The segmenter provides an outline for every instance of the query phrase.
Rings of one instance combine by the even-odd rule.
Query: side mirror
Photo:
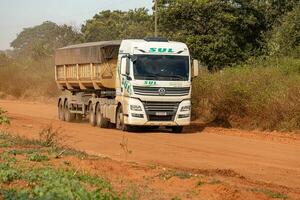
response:
[[[197,77],[199,74],[199,61],[194,59],[193,62],[193,77]]]
[[[121,60],[121,75],[127,75],[128,65],[127,67],[129,60],[129,58],[127,57],[122,57]]]

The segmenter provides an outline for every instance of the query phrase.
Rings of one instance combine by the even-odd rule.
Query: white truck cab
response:
[[[168,41],[160,38],[151,38],[143,40],[123,40],[119,49],[117,81],[116,98],[119,104],[123,104],[120,119],[125,125],[144,126],[162,126],[171,127],[174,132],[181,132],[183,126],[189,125],[191,120],[191,90],[192,72],[190,55],[188,48],[184,43]]]

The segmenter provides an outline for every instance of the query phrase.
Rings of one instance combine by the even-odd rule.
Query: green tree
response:
[[[100,13],[95,15],[92,19],[88,20],[85,25],[82,26],[82,31],[84,38],[86,42],[101,41],[122,39],[137,38],[143,38],[148,35],[152,34],[153,29],[152,26],[152,16],[148,14],[148,10],[144,8],[138,8],[140,9],[130,10],[128,12],[118,11],[112,11],[108,10],[100,12]]]
[[[274,28],[271,38],[269,42],[269,49],[271,54],[282,54],[286,55],[292,52],[298,54],[297,56],[300,56],[300,4],[298,4],[293,10],[283,17],[282,22],[280,25]]]
[[[264,14],[266,22],[267,22],[267,27],[269,30],[273,28],[273,26],[279,23],[280,23],[281,18],[294,9],[294,8],[300,1],[298,0],[250,0],[250,3],[258,10]],[[242,1],[248,1],[249,3],[249,0],[239,0]]]
[[[214,0],[209,1],[203,0],[169,0],[165,5],[160,6],[159,15],[160,30],[164,30],[162,34],[172,39],[181,41],[187,43],[194,57],[199,59],[210,68],[220,68],[246,59],[250,56],[255,54],[258,50],[263,39],[261,32],[265,30],[265,25],[264,16],[254,8],[251,4],[244,1]]]
[[[41,58],[52,55],[54,50],[57,48],[76,43],[80,42],[82,38],[82,34],[75,31],[73,27],[66,25],[62,25],[60,26],[50,21],[46,21],[40,25],[28,28],[25,28],[22,32],[18,34],[17,38],[11,42],[11,46],[21,55],[26,56],[31,56],[36,59]]]

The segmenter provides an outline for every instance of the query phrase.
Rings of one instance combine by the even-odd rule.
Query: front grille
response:
[[[163,116],[149,115],[148,117],[149,121],[172,121],[173,120],[173,116],[172,115],[168,116]]]
[[[152,96],[159,96],[161,95],[159,91],[159,90],[163,88],[165,91],[165,92],[164,96],[184,96],[189,94],[190,88],[191,87],[147,87],[137,86],[133,86],[134,93],[139,95]]]
[[[173,121],[177,111],[179,104],[180,103],[174,102],[143,102],[144,107],[149,121]]]

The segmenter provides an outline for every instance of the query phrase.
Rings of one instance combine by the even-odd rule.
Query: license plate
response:
[[[156,115],[159,116],[166,116],[167,114],[167,112],[156,112]]]

